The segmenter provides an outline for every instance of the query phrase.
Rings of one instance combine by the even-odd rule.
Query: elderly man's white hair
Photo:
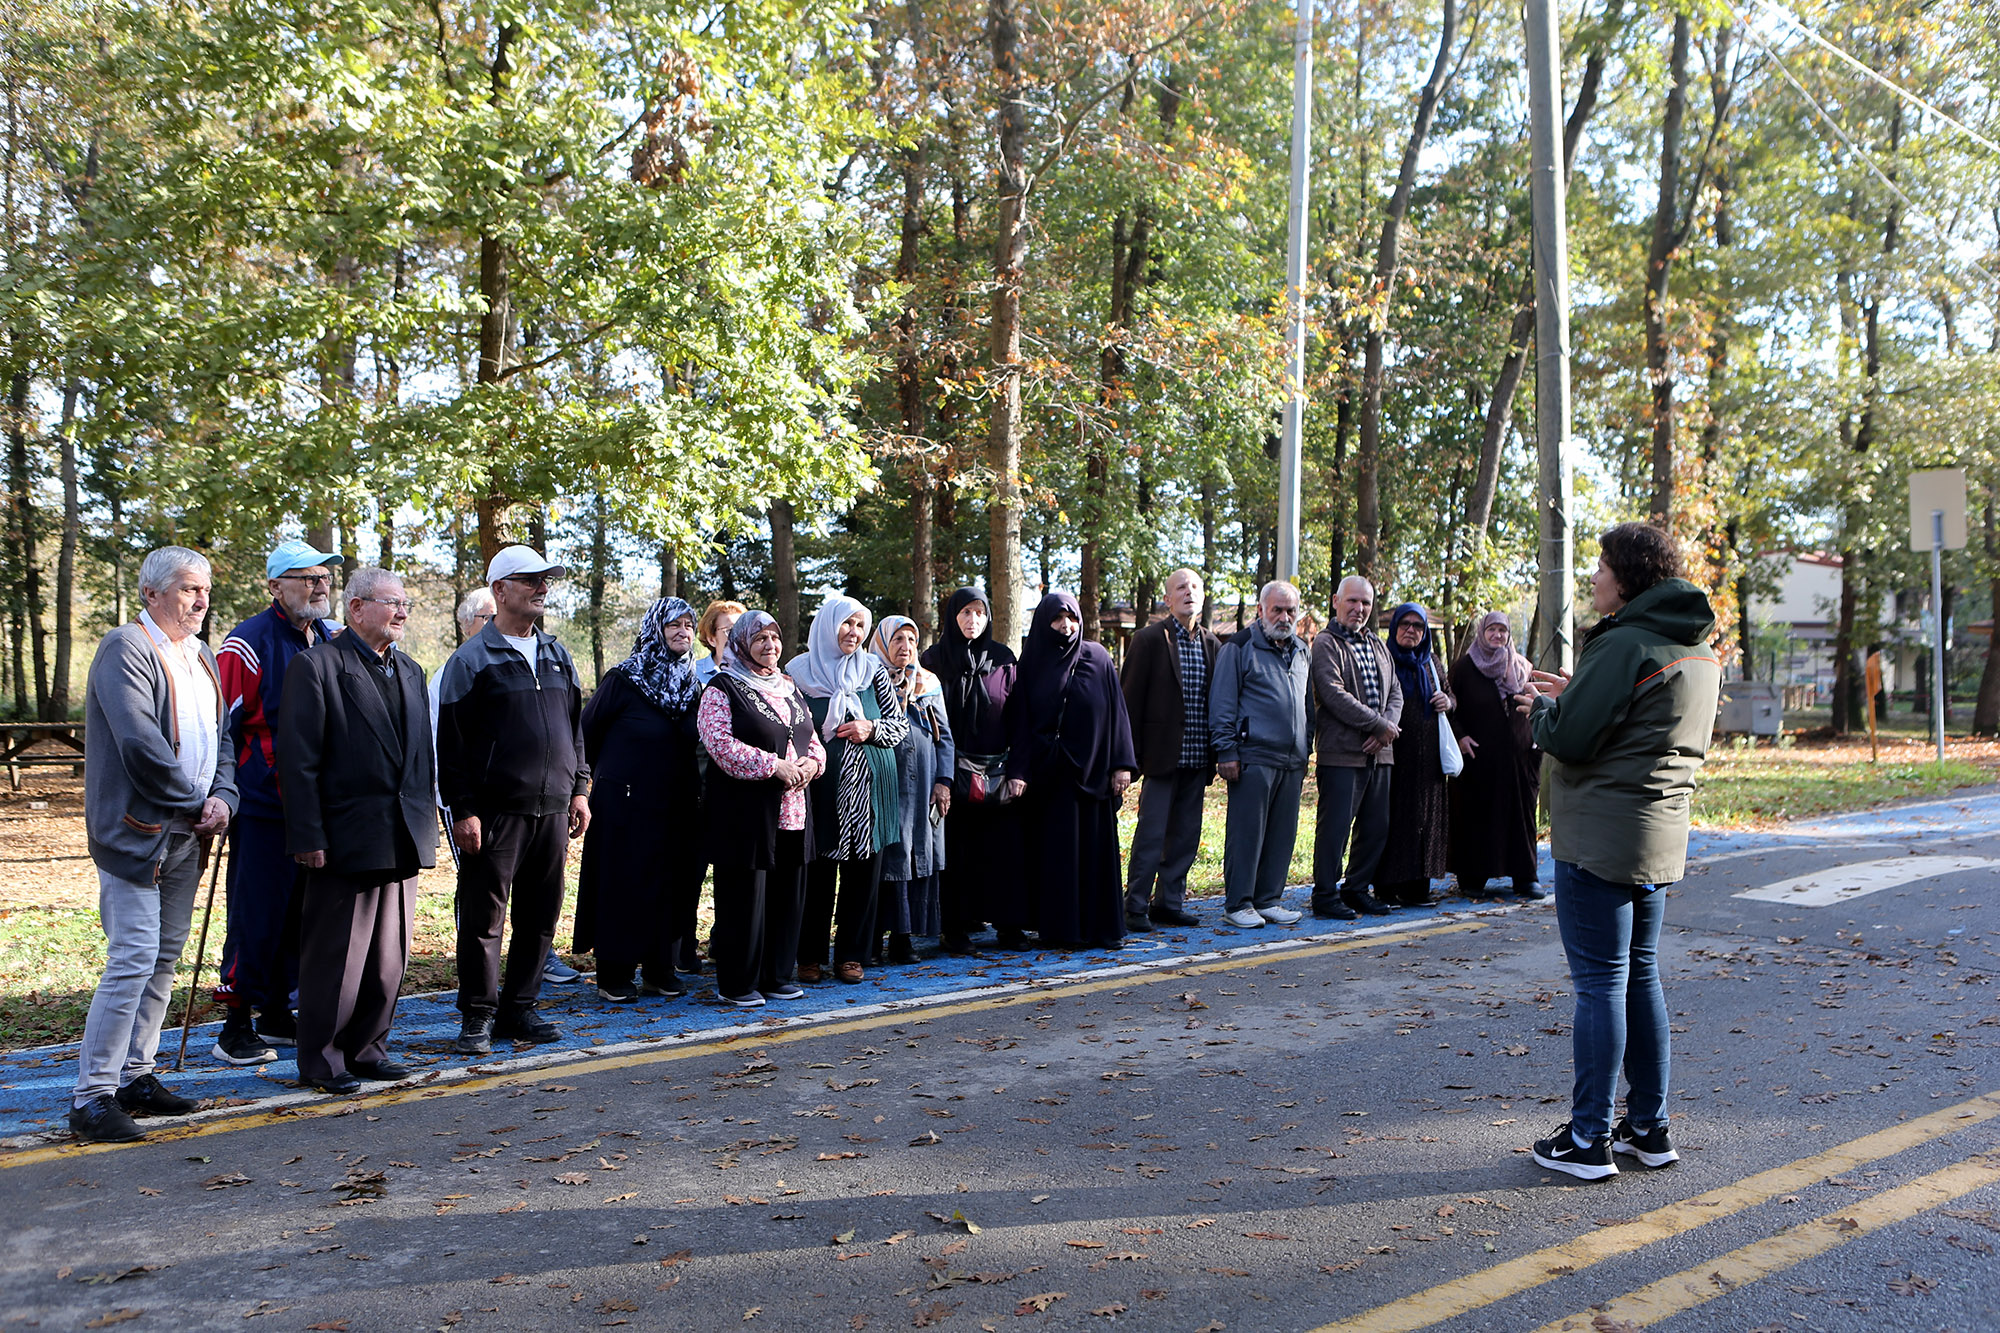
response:
[[[1290,582],[1275,579],[1263,585],[1258,591],[1258,603],[1260,607],[1270,600],[1274,592],[1289,592],[1295,601],[1302,601],[1302,596],[1298,588]]]
[[[378,567],[365,567],[351,572],[346,578],[343,596],[347,601],[372,599],[392,585],[401,585],[400,577],[391,571]]]
[[[179,581],[184,573],[191,571],[201,578],[212,578],[210,561],[198,552],[180,546],[166,546],[150,552],[145,556],[139,571],[139,586],[141,591],[164,592],[171,590]]]
[[[456,612],[457,621],[463,633],[468,636],[477,631],[479,618],[493,615],[496,608],[495,597],[488,586],[479,586],[468,592],[458,605]]]

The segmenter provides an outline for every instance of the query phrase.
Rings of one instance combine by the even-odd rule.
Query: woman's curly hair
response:
[[[1649,523],[1629,522],[1613,526],[1600,537],[1600,555],[1613,576],[1624,600],[1628,602],[1662,581],[1682,575],[1680,552],[1670,535]]]

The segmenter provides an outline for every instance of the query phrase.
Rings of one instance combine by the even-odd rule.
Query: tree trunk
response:
[[[483,305],[479,329],[479,354],[475,381],[482,385],[499,383],[506,366],[512,321],[508,251],[499,233],[489,230],[479,236],[479,283]],[[498,471],[489,472],[486,492],[477,498],[477,529],[482,563],[489,562],[506,543],[502,526],[513,501]],[[504,21],[497,29],[490,73],[489,103],[497,106],[505,96],[511,75],[510,49],[519,32],[518,24]]]
[[[1976,701],[1972,728],[1973,734],[1983,736],[2000,735],[2000,623],[1988,635],[1988,647]],[[1988,484],[1983,511],[1984,521],[1982,539],[1987,564],[1992,573],[1989,579],[1989,609],[2000,615],[2000,530],[1996,530],[1996,488]]]
[[[1662,122],[1658,194],[1645,275],[1643,319],[1646,363],[1651,395],[1651,447],[1652,497],[1649,510],[1650,521],[1663,528],[1670,528],[1674,486],[1675,383],[1669,369],[1668,301],[1672,259],[1678,243],[1682,127],[1685,119],[1687,64],[1692,24],[1685,13],[1675,17],[1669,65],[1669,85]]]
[[[784,644],[800,644],[800,592],[794,533],[794,509],[790,500],[779,498],[771,502],[768,515],[771,529],[771,560],[776,592],[775,616]]]
[[[1356,520],[1359,572],[1373,578],[1380,558],[1379,462],[1386,326],[1399,264],[1400,235],[1413,190],[1417,166],[1440,99],[1451,76],[1451,53],[1458,27],[1458,0],[1443,0],[1439,46],[1427,81],[1421,91],[1416,116],[1403,155],[1397,184],[1385,211],[1374,275],[1374,295],[1383,305],[1369,320],[1364,347],[1363,396],[1359,425],[1359,445],[1356,461]]]
[[[74,644],[75,567],[81,526],[76,443],[76,413],[81,387],[73,375],[65,382],[59,429],[60,451],[60,473],[63,496],[63,512],[56,581],[56,616],[55,665],[51,687],[50,720],[67,720],[70,710],[70,681]]]
[[[1522,275],[1516,311],[1509,332],[1507,349],[1489,396],[1473,485],[1467,496],[1465,525],[1471,532],[1471,550],[1477,552],[1484,544],[1496,493],[1503,448],[1512,419],[1514,401],[1524,376],[1535,327],[1535,292],[1532,264]],[[1565,191],[1581,136],[1595,109],[1606,60],[1604,37],[1600,37],[1588,56],[1573,107],[1565,123],[1563,141]],[[1610,0],[1600,32],[1608,32],[1621,12],[1623,0]]]
[[[674,547],[670,543],[662,542],[659,552],[659,598],[667,598],[680,596],[680,575],[678,561]]]
[[[589,595],[591,644],[595,682],[601,683],[605,672],[604,621],[607,570],[610,562],[605,495],[600,484],[593,492],[591,510]]]
[[[911,557],[911,617],[917,624],[920,642],[928,643],[935,637],[937,608],[933,582],[932,478],[926,438],[927,422],[915,295],[911,290],[898,320],[896,363],[897,396],[905,447],[913,452],[910,464],[910,497],[913,546]],[[927,165],[927,151],[921,145],[903,154],[903,192],[899,250],[896,271],[899,281],[912,288],[919,275]],[[915,5],[910,6],[913,26],[921,22],[921,13]]]
[[[30,378],[25,369],[17,369],[11,378],[7,409],[13,546],[16,557],[34,675],[34,716],[51,721],[46,651],[43,592],[40,579],[35,513],[26,429]]]
[[[1026,628],[1026,610],[1020,605],[1021,565],[1020,419],[1022,406],[1021,304],[1026,255],[1026,91],[1018,66],[1020,41],[1019,0],[989,0],[987,27],[996,79],[999,175],[991,305],[990,356],[993,398],[986,458],[994,479],[989,507],[989,593],[995,641],[1017,649]]]

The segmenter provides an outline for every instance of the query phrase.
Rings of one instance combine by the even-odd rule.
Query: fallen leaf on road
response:
[[[1114,1316],[1125,1312],[1129,1308],[1122,1303],[1114,1303],[1091,1310],[1090,1314],[1097,1316]]]
[[[935,1325],[947,1318],[956,1310],[958,1304],[941,1302],[935,1302],[916,1311],[913,1320],[913,1326],[921,1328]],[[862,1325],[851,1325],[857,1328]]]
[[[637,1301],[613,1298],[605,1298],[598,1308],[598,1313],[606,1314],[628,1312],[636,1312],[639,1308]]]
[[[238,1172],[231,1172],[209,1177],[201,1183],[206,1190],[218,1190],[252,1183],[250,1177]]]
[[[551,1176],[554,1182],[567,1186],[578,1186],[589,1182],[593,1178],[590,1174],[582,1172],[566,1172]]]
[[[82,1326],[87,1329],[103,1328],[137,1318],[145,1312],[141,1308],[119,1308],[85,1322]]]
[[[659,1259],[658,1263],[662,1267],[669,1267],[690,1260],[692,1256],[691,1250],[684,1249]]]
[[[751,1307],[742,1314],[742,1321],[745,1322],[755,1319],[761,1312],[761,1307]]]
[[[908,1147],[932,1146],[942,1143],[942,1138],[936,1131],[932,1130],[910,1141]]]
[[[818,1154],[815,1160],[822,1162],[864,1158],[868,1154],[852,1151],[841,1151],[839,1152]]]
[[[1185,1229],[1200,1229],[1214,1225],[1217,1219],[1210,1217],[1205,1217],[1192,1220],[1185,1224]]]
[[[1063,1242],[1068,1247],[1083,1249],[1101,1249],[1105,1248],[1104,1242],[1086,1239],[1070,1239]]]
[[[108,1285],[122,1280],[139,1277],[162,1269],[169,1266],[164,1264],[149,1264],[135,1266],[122,1270],[101,1272],[77,1278],[76,1281],[83,1284]]]
[[[1320,1271],[1329,1274],[1346,1271],[1353,1271],[1361,1267],[1361,1259],[1350,1259],[1337,1263],[1320,1265]]]
[[[151,1187],[142,1186],[137,1188],[139,1193],[146,1196],[158,1196],[162,1194],[162,1190]]]
[[[1247,1238],[1271,1241],[1287,1241],[1293,1239],[1287,1234],[1257,1231],[1241,1233]]]
[[[627,1192],[620,1194],[607,1197],[602,1202],[606,1204],[625,1201],[638,1197],[636,1192]]]
[[[1639,1325],[1627,1320],[1618,1319],[1607,1314],[1599,1314],[1592,1321],[1591,1327],[1598,1333],[1641,1333]]]
[[[1210,1267],[1205,1270],[1212,1274],[1235,1277],[1247,1277],[1251,1275],[1249,1271],[1227,1267]]]
[[[508,1214],[524,1210],[527,1206],[526,1201],[519,1201],[497,1210],[497,1214]]]
[[[1016,1317],[1046,1311],[1051,1305],[1067,1297],[1067,1292],[1046,1292],[1024,1298],[1015,1310]]]
[[[1938,1285],[1935,1280],[1909,1272],[1904,1278],[1890,1280],[1887,1285],[1891,1291],[1898,1295],[1911,1296],[1934,1289]]]

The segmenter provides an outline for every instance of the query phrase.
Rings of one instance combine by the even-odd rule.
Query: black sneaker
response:
[[[621,982],[609,981],[600,978],[597,984],[597,990],[601,999],[608,1003],[617,1004],[627,1004],[636,1002],[640,994],[638,986],[630,981]]]
[[[254,1031],[248,1010],[231,1008],[211,1052],[213,1057],[236,1067],[272,1062],[277,1059],[277,1052]]]
[[[663,997],[676,998],[683,996],[687,993],[687,986],[676,976],[670,976],[665,980],[657,983],[642,975],[636,987],[639,996],[653,998]]]
[[[181,1116],[190,1114],[197,1109],[197,1102],[171,1093],[154,1074],[148,1073],[119,1089],[115,1096],[118,1106],[130,1114]]]
[[[453,1044],[454,1053],[468,1055],[486,1055],[491,1053],[494,1018],[489,1015],[466,1016],[462,1022],[461,1032]]]
[[[143,1139],[146,1135],[112,1095],[104,1094],[96,1097],[81,1107],[73,1107],[68,1114],[68,1123],[72,1132],[86,1142],[118,1143]]]
[[[791,982],[781,982],[770,985],[768,989],[761,989],[760,993],[768,1000],[790,1001],[803,998],[806,993],[802,988]]]
[[[1543,1167],[1564,1172],[1585,1180],[1605,1179],[1619,1173],[1613,1159],[1611,1136],[1607,1135],[1587,1147],[1577,1147],[1569,1123],[1565,1121],[1550,1138],[1534,1142],[1532,1150],[1534,1158]]]
[[[295,1015],[286,1007],[267,1012],[260,1012],[255,1025],[256,1034],[272,1046],[292,1047],[297,1045],[297,1028]]]
[[[1650,1168],[1662,1167],[1679,1161],[1678,1153],[1671,1144],[1667,1126],[1662,1124],[1642,1133],[1635,1130],[1628,1118],[1621,1118],[1612,1133],[1612,1148],[1615,1153],[1637,1158],[1642,1164]]]
[[[525,1007],[506,1015],[496,1017],[492,1030],[493,1039],[545,1045],[559,1040],[560,1034],[555,1025],[543,1018],[532,1007]]]

